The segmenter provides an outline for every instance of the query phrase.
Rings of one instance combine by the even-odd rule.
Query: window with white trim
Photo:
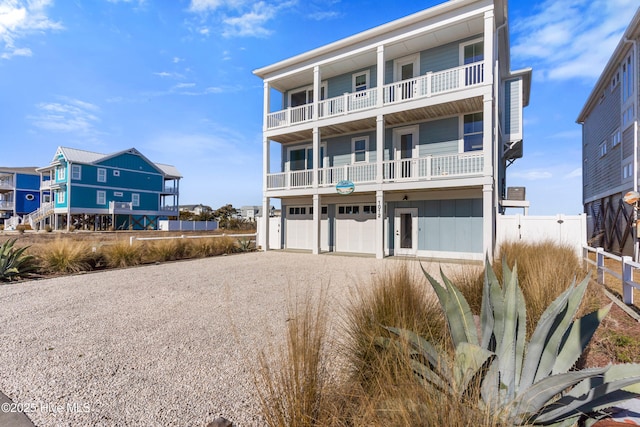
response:
[[[132,193],[132,197],[131,202],[132,200],[132,206],[136,207],[140,206],[140,194],[136,193]]]
[[[601,158],[607,154],[607,142],[606,140],[602,142],[599,147],[599,152]]]
[[[369,88],[370,74],[369,70],[367,70],[362,72],[353,74],[352,77],[352,90],[355,94],[355,92],[360,92],[365,91]]]
[[[612,147],[614,147],[621,143],[621,134],[620,129],[617,129],[612,135]]]
[[[368,162],[368,153],[369,137],[367,136],[352,138],[352,163],[364,162]]]
[[[106,169],[102,168],[98,168],[97,171],[97,181],[100,182],[105,183],[107,180],[107,173]]]
[[[466,152],[470,151],[483,150],[483,113],[481,112],[471,114],[464,115],[463,124],[463,131],[464,151]]]
[[[633,166],[632,162],[629,162],[622,166],[622,176],[623,180],[630,179],[633,175]]]
[[[79,165],[72,165],[71,168],[71,179],[74,180],[81,180],[81,166]]]
[[[634,118],[634,106],[632,103],[627,109],[623,111],[622,116],[623,128],[627,127],[629,125],[633,122]]]
[[[65,202],[65,194],[67,194],[63,191],[58,191],[57,194],[57,203],[60,204],[64,204]]]
[[[616,72],[612,79],[611,84],[611,89],[613,90],[620,82],[620,73],[618,72]]]
[[[96,194],[96,204],[99,205],[105,205],[106,203],[106,192],[102,190],[98,190]]]
[[[66,178],[66,167],[64,166],[57,168],[57,180],[60,181],[64,181]]]

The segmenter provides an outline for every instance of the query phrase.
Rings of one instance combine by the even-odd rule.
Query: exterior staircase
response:
[[[36,228],[36,224],[44,219],[52,213],[54,208],[53,204],[54,203],[51,202],[42,204],[40,208],[35,211],[31,213],[26,215],[26,222],[28,222],[32,229]]]

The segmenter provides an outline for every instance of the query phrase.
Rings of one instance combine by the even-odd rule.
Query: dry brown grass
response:
[[[93,250],[92,246],[85,242],[62,239],[56,239],[44,245],[35,245],[30,248],[30,253],[34,255],[37,263],[43,273],[74,273],[91,270],[98,262],[98,256]]]
[[[326,421],[329,395],[325,390],[328,383],[328,373],[326,367],[326,355],[324,351],[328,324],[326,299],[323,293],[315,304],[309,295],[303,301],[296,301],[289,309],[289,317],[287,325],[286,347],[274,353],[276,357],[274,362],[264,352],[260,353],[258,374],[254,377],[261,404],[262,414],[269,426],[297,426],[306,427],[327,425]]]

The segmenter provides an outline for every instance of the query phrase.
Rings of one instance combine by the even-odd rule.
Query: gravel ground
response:
[[[0,286],[0,389],[17,404],[26,407],[29,416],[37,426],[89,426],[202,426],[220,416],[232,420],[236,426],[253,426],[261,424],[252,376],[258,351],[281,342],[286,323],[288,303],[294,295],[329,284],[328,301],[338,314],[356,283],[367,284],[372,275],[381,273],[399,261],[329,255],[325,256],[295,253],[267,252],[168,263]],[[436,274],[439,264],[426,263],[428,269]],[[459,267],[443,266],[446,272]]]

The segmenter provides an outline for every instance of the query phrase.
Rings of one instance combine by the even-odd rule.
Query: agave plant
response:
[[[23,248],[15,249],[14,245],[17,239],[5,241],[0,247],[0,281],[9,281],[15,278],[27,275],[35,270],[34,257],[30,255],[24,254],[28,246]]]
[[[586,426],[590,425],[603,415],[599,412],[618,403],[640,395],[640,364],[611,365],[603,368],[572,370],[602,320],[610,310],[610,305],[574,320],[589,281],[588,277],[576,285],[575,280],[543,313],[530,340],[526,343],[526,311],[524,297],[517,278],[517,266],[511,271],[503,261],[503,287],[499,283],[487,260],[480,318],[477,326],[467,302],[461,293],[441,271],[443,286],[423,270],[434,289],[445,314],[455,350],[452,362],[445,352],[409,330],[386,327],[389,332],[409,344],[413,370],[417,378],[426,385],[457,398],[477,398],[479,407],[494,408],[506,417],[506,421],[517,425],[528,424],[562,426],[573,426],[582,415],[587,416]],[[383,346],[398,345],[398,340],[380,339]]]

